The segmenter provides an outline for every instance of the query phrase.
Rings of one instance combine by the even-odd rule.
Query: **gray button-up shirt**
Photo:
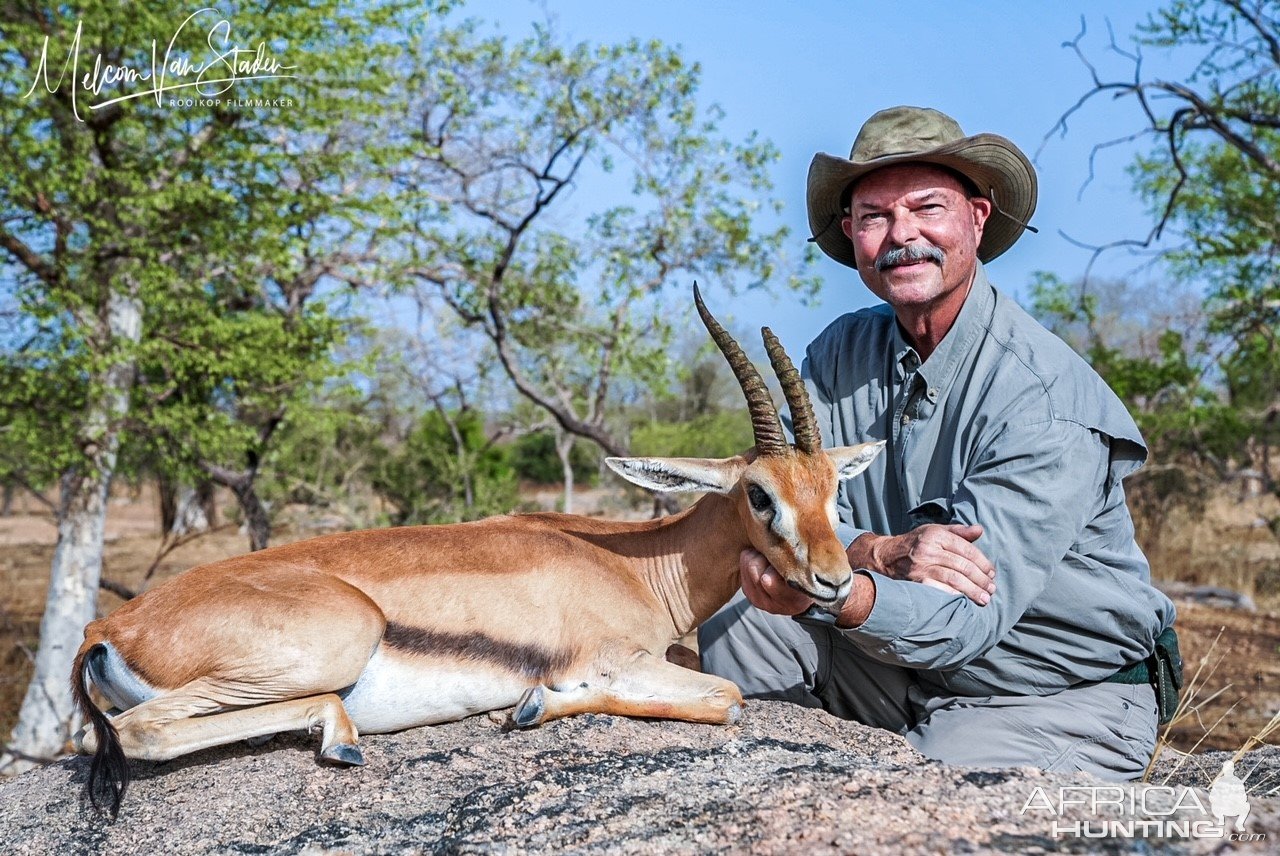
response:
[[[886,305],[847,314],[830,325],[809,347],[803,369],[825,444],[842,445],[885,439],[888,447],[862,475],[846,482],[839,499],[840,534],[846,545],[865,532],[898,535],[925,523],[982,524],[985,533],[975,544],[996,566],[996,593],[986,607],[922,584],[875,575],[876,600],[866,622],[845,634],[872,658],[917,669],[923,684],[956,695],[1049,694],[1078,683],[1099,681],[1152,654],[1157,636],[1174,621],[1174,605],[1150,584],[1149,565],[1136,543],[1121,481],[1144,462],[1147,450],[1134,422],[1119,399],[1083,359],[991,285],[981,267],[952,329],[923,364]]]

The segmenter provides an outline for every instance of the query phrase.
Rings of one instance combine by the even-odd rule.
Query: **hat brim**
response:
[[[1011,247],[1022,234],[1036,207],[1038,187],[1036,174],[1029,160],[1010,140],[995,134],[977,134],[926,151],[897,154],[859,162],[823,153],[816,154],[809,169],[807,188],[808,217],[813,240],[832,259],[850,267],[857,267],[852,245],[839,226],[844,214],[841,197],[850,184],[873,171],[898,164],[916,162],[935,164],[953,169],[971,179],[982,194],[994,201],[994,210],[986,222],[977,255],[983,263],[994,259]]]

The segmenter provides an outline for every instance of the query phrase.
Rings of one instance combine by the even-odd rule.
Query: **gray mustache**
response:
[[[882,253],[875,261],[875,270],[880,271],[892,266],[908,263],[930,260],[942,265],[945,259],[945,252],[932,245],[925,245],[914,243],[906,246],[893,248]]]

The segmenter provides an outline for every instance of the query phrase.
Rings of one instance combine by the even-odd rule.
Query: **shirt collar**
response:
[[[903,334],[901,326],[895,319],[892,325],[892,340],[894,373],[896,381],[901,382],[919,367],[920,363],[918,354],[912,345],[907,342]]]
[[[977,262],[974,278],[968,295],[953,325],[927,360],[922,365],[917,351],[905,338],[900,324],[895,321],[893,325],[892,343],[896,379],[902,381],[917,368],[929,387],[940,389],[948,385],[958,369],[959,362],[978,333],[986,328],[994,299],[994,294],[981,262]]]

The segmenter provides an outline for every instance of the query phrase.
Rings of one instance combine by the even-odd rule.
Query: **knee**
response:
[[[697,636],[698,650],[705,666],[707,652],[720,646],[724,639],[732,620],[727,615],[729,608],[724,607],[700,625],[697,629]]]
[[[699,626],[697,633],[699,655],[703,671],[733,680],[741,670],[737,662],[754,647],[749,638],[752,634],[740,625],[751,620],[747,613],[752,607],[740,594],[736,598]]]
[[[753,607],[744,599],[737,599],[703,624],[699,631],[699,651],[703,671],[726,679],[739,686],[745,696],[757,698],[781,698],[798,702],[809,697],[817,667],[817,649],[813,640],[803,628],[787,618],[770,615]]]

